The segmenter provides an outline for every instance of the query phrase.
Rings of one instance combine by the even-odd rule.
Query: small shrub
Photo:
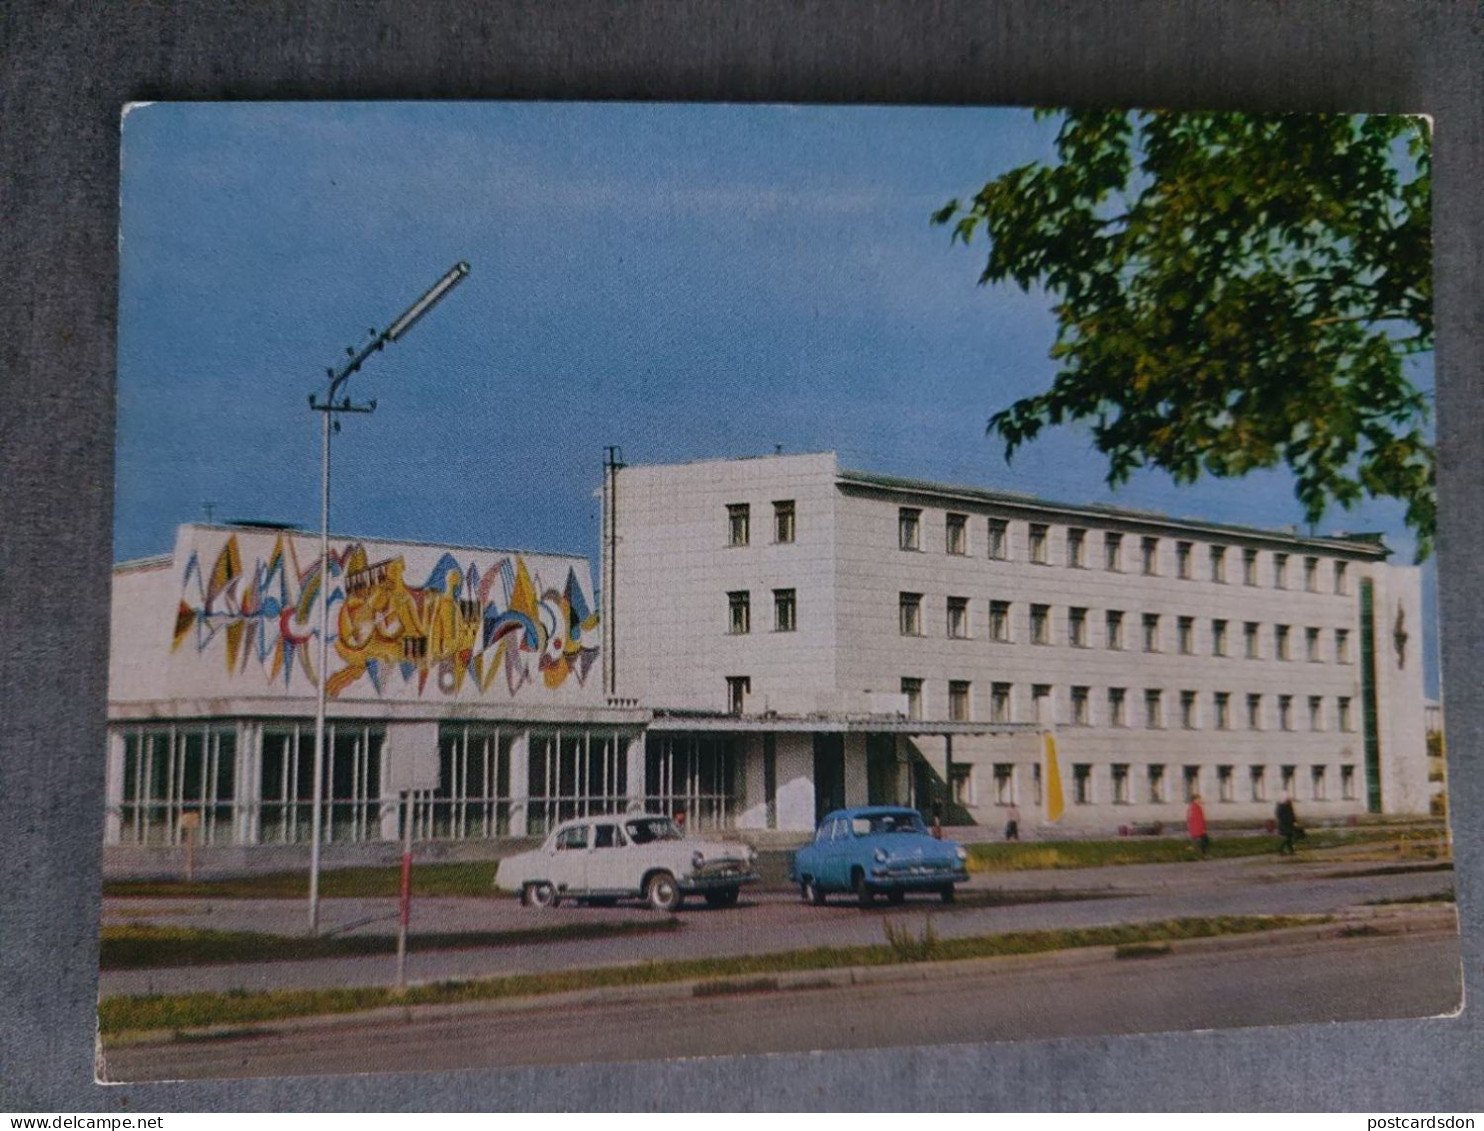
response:
[[[883,922],[883,930],[887,944],[896,960],[900,962],[925,962],[936,958],[940,950],[940,942],[929,915],[921,934],[916,934],[905,924],[899,925],[888,920]]]

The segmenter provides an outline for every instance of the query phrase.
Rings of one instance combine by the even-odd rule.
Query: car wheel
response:
[[[888,902],[893,905],[899,905],[905,902],[905,892],[901,890],[892,890],[887,895]]]
[[[954,903],[956,899],[956,893],[955,889],[951,884],[941,889],[940,896],[943,903],[948,904]]]
[[[646,898],[651,907],[659,911],[673,912],[680,907],[683,897],[675,878],[669,872],[659,872],[651,876],[646,887]]]
[[[815,906],[823,906],[826,901],[825,894],[813,877],[806,877],[801,884],[801,897],[805,903]]]
[[[864,909],[873,906],[875,898],[875,894],[870,888],[866,880],[864,872],[858,869],[853,874],[853,889],[855,893],[860,907]]]
[[[544,909],[556,907],[560,901],[555,887],[550,882],[536,882],[525,886],[523,890],[523,903],[528,906]]]

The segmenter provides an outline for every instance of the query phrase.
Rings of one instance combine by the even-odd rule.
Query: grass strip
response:
[[[114,880],[103,883],[104,897],[255,899],[291,899],[308,898],[308,872],[301,870],[218,880],[200,880],[188,883],[182,880]],[[493,883],[496,861],[419,864],[412,869],[412,893],[414,897],[460,896],[494,897]],[[400,865],[356,867],[321,871],[320,895],[325,898],[396,898],[400,891]]]
[[[1082,868],[1139,864],[1194,862],[1199,856],[1190,838],[1176,836],[1155,838],[1122,838],[1114,840],[990,843],[968,845],[970,872]],[[1313,830],[1299,843],[1304,850],[1334,848],[1349,845],[1393,843],[1399,852],[1413,848],[1416,842],[1391,830]],[[1218,834],[1212,837],[1209,855],[1218,859],[1241,858],[1276,853],[1283,840],[1276,836],[1240,836],[1222,837]]]
[[[396,952],[396,936],[385,934],[326,936],[286,936],[253,932],[212,930],[140,924],[103,927],[101,934],[100,969],[108,970],[304,960],[384,955]],[[527,929],[412,934],[407,944],[410,952],[488,948],[644,935],[680,929],[680,921],[670,916],[632,922],[555,924]]]
[[[345,1014],[391,1006],[487,1001],[610,987],[640,986],[696,980],[751,978],[770,974],[860,966],[886,966],[928,958],[943,961],[1041,953],[1076,948],[1176,941],[1273,930],[1330,921],[1323,916],[1221,916],[1086,928],[1029,931],[953,939],[935,939],[929,954],[904,959],[890,944],[825,947],[743,956],[674,960],[463,981],[448,981],[411,987],[401,995],[385,987],[115,996],[99,1002],[99,1026],[104,1035],[136,1031],[186,1030],[210,1026],[229,1026],[320,1015]]]

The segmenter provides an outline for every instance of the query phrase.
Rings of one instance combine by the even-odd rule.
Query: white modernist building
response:
[[[1378,812],[1417,815],[1428,811],[1418,569],[1391,565],[1379,539],[1244,528],[843,470],[829,453],[656,466],[610,466],[605,483],[604,567],[606,675],[610,694],[654,711],[648,742],[687,741],[703,717],[716,729],[731,715],[739,823],[802,828],[828,804],[906,801],[945,809],[944,819],[994,823],[1013,804],[1028,824],[1054,816],[1071,828],[1181,821],[1188,797],[1200,792],[1212,819],[1261,820],[1287,792],[1311,818]]]
[[[318,670],[319,539],[291,529],[240,524],[180,526],[172,554],[114,569],[106,842],[120,847],[178,845],[187,833],[208,846],[303,845],[309,838],[316,702],[322,673],[328,698],[325,835],[333,844],[397,840],[400,784],[407,761],[438,762],[438,787],[415,795],[412,830],[418,838],[474,841],[539,834],[567,815],[640,809],[683,814],[693,826],[807,832],[822,811],[844,804],[909,802],[950,822],[993,824],[1014,804],[1025,822],[1095,830],[1182,819],[1185,798],[1200,791],[1213,819],[1261,820],[1290,791],[1308,818],[1428,811],[1418,570],[1390,565],[1380,540],[1245,529],[844,471],[829,454],[607,468],[604,486],[602,617],[583,557],[332,537],[329,567],[331,634],[328,673]]]

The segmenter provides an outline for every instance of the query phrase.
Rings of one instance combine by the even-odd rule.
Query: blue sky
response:
[[[1054,324],[1043,296],[977,286],[985,249],[952,246],[929,212],[1013,166],[1050,156],[1055,125],[1024,110],[588,104],[151,104],[127,114],[123,135],[115,561],[168,551],[176,524],[213,515],[318,526],[318,417],[306,403],[346,348],[387,323],[460,258],[473,268],[461,286],[399,343],[372,359],[350,383],[351,394],[380,401],[377,414],[347,419],[335,447],[334,529],[370,536],[596,554],[602,447],[618,443],[631,463],[833,448],[846,466],[1271,527],[1303,521],[1287,475],[1278,472],[1181,488],[1153,472],[1112,493],[1085,429],[1053,429],[1007,464],[983,428],[989,413],[1050,382]],[[1330,517],[1319,529],[1382,530],[1405,561],[1413,550],[1397,504],[1372,504]]]

